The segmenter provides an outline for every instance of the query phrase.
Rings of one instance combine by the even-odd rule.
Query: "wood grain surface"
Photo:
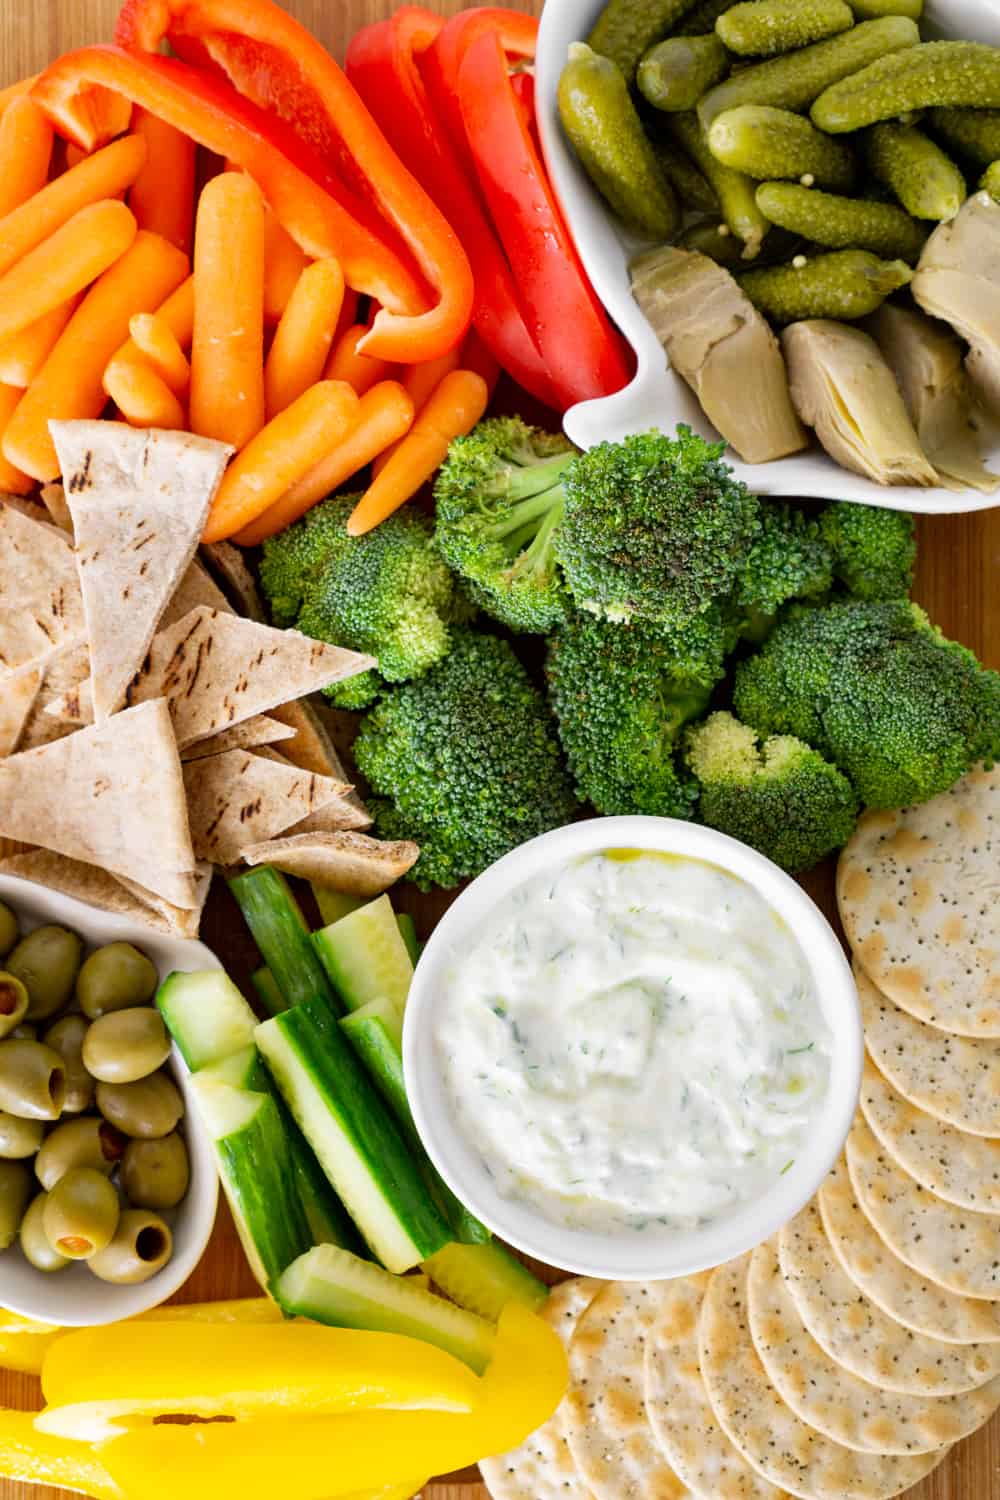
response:
[[[986,664],[1000,668],[1000,510],[967,517],[920,518],[916,596],[946,633],[974,649]],[[110,39],[118,0],[0,0],[0,87],[36,71],[60,53],[81,45]],[[990,1426],[958,1446],[932,1477],[908,1493],[910,1500],[1000,1500],[1000,1416]],[[207,1255],[176,1301],[184,1302],[253,1294],[256,1289],[223,1202]],[[394,0],[284,0],[288,8],[323,40],[336,56],[342,57],[348,38],[361,26],[387,15]],[[239,980],[258,962],[235,907],[221,883],[216,881],[201,934]],[[423,938],[448,904],[446,895],[424,896],[407,886],[398,888],[398,906],[411,911]],[[430,1484],[424,1491],[429,1500],[483,1500],[486,1492],[471,1470]],[[34,1407],[40,1404],[39,1384],[31,1378],[0,1370],[0,1406]],[[834,914],[832,864],[813,872],[804,883],[828,914]],[[448,15],[462,8],[463,0],[422,0],[432,8]],[[24,1488],[0,1479],[0,1500],[16,1500]],[[506,0],[513,8],[538,11],[542,0]],[[52,1500],[65,1492],[36,1486],[37,1500]]]

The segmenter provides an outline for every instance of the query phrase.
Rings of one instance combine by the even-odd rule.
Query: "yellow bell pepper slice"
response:
[[[102,1447],[101,1458],[130,1500],[212,1500],[221,1495],[260,1500],[294,1492],[296,1500],[327,1500],[403,1481],[415,1472],[443,1473],[515,1447],[552,1414],[566,1390],[567,1374],[566,1354],[555,1332],[528,1310],[512,1302],[501,1313],[494,1356],[479,1384],[480,1399],[471,1413],[360,1411],[343,1415],[186,1426],[160,1425],[131,1431]]]
[[[268,1296],[207,1302],[159,1306],[136,1316],[132,1321],[200,1323],[279,1324],[285,1320],[277,1304]]]
[[[61,1335],[58,1329],[49,1334],[22,1333],[0,1334],[0,1368],[31,1374],[40,1374],[44,1360],[53,1344]]]
[[[4,1308],[0,1308],[0,1336],[16,1334],[45,1335],[55,1333],[60,1331],[61,1326],[39,1321],[23,1316]]]
[[[78,1491],[101,1500],[124,1500],[123,1493],[107,1471],[99,1456],[88,1446],[37,1432],[33,1425],[34,1413],[0,1409],[0,1476],[5,1479]]]
[[[152,1321],[139,1326],[130,1322],[65,1334],[53,1343],[42,1372],[43,1392],[48,1406],[35,1422],[39,1430],[82,1441],[101,1442],[125,1430],[123,1422],[171,1414],[236,1418],[319,1415],[371,1408],[419,1408],[432,1411],[470,1412],[478,1398],[478,1379],[461,1361],[431,1345],[398,1335],[302,1324],[261,1325],[170,1323]]]

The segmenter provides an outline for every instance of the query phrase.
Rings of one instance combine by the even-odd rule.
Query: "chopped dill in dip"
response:
[[[748,884],[707,862],[637,850],[609,850],[569,861],[520,885],[493,909],[472,946],[454,956],[445,976],[434,1041],[453,1118],[505,1196],[528,1203],[559,1226],[602,1233],[697,1227],[762,1194],[791,1167],[823,1103],[828,1085],[831,1041],[804,956],[789,927]]]

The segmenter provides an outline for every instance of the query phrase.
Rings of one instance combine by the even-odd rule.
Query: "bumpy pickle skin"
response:
[[[960,41],[925,42],[877,61],[824,90],[812,105],[812,120],[820,130],[833,134],[845,133],[932,106],[1000,108],[1000,49],[983,44]]]
[[[745,272],[739,279],[741,287],[758,310],[777,323],[783,324],[812,319],[856,320],[873,313],[892,292],[908,283],[913,273],[903,261],[884,261],[866,251],[846,250],[810,257],[797,257],[792,264]]]
[[[830,140],[800,115],[768,106],[746,105],[723,113],[714,120],[707,134],[710,151],[724,165],[758,180],[801,180],[804,186],[818,185],[841,191],[848,191],[854,182],[855,166],[853,154],[844,143]]]
[[[628,83],[632,84],[640,60],[650,47],[666,36],[692,8],[693,0],[609,0],[587,39],[590,48],[616,63]]]
[[[670,38],[656,45],[646,53],[639,64],[636,79],[639,91],[654,108],[669,112],[693,110],[702,95],[728,73],[729,61],[726,49],[716,35],[710,34],[703,36]]]
[[[1000,110],[940,107],[930,110],[926,123],[951,149],[984,168],[1000,158]]]
[[[703,174],[679,147],[670,142],[653,139],[653,149],[660,167],[683,206],[698,212],[719,215],[721,211],[717,194]]]
[[[743,244],[742,259],[753,259],[758,253],[770,225],[756,204],[756,183],[752,178],[726,167],[713,154],[694,112],[669,116],[671,133],[681,147],[692,159],[704,175],[717,195],[723,219],[729,229]]]
[[[763,104],[795,111],[804,111],[830,86],[886,55],[917,46],[921,38],[914,20],[893,16],[860,24],[836,37],[817,43],[788,55],[768,60],[742,69],[707,93],[698,105],[699,118],[706,129],[722,111],[745,104]]]
[[[592,181],[621,221],[644,237],[667,240],[676,232],[680,220],[676,199],[644,131],[623,76],[615,63],[581,43],[573,43],[559,82],[558,101],[562,125]]]
[[[676,243],[680,248],[706,255],[718,264],[730,269],[742,266],[743,242],[730,232],[727,226],[715,218],[700,221],[687,227]]]
[[[980,189],[988,193],[996,202],[1000,203],[1000,160],[990,164],[982,176],[979,185]]]
[[[758,205],[772,223],[807,240],[831,249],[862,249],[887,259],[902,259],[912,264],[918,259],[928,231],[897,205],[835,195],[785,182],[761,183],[757,193]]]
[[[859,22],[892,16],[904,16],[915,21],[920,19],[923,12],[923,0],[848,0],[856,21]]]
[[[883,122],[875,126],[866,137],[866,151],[868,164],[876,178],[891,190],[907,212],[917,218],[941,222],[952,219],[958,212],[966,198],[966,182],[959,168],[929,137],[915,127]]]
[[[716,22],[716,32],[729,51],[741,56],[776,56],[846,31],[853,25],[854,17],[846,0],[746,0],[723,13]]]

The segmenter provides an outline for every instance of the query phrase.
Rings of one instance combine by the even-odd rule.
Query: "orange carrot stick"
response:
[[[136,221],[124,203],[111,199],[84,207],[49,238],[27,254],[0,278],[0,340],[12,336],[80,292],[124,254],[136,236]]]
[[[175,430],[185,427],[185,414],[181,403],[156,371],[140,357],[131,359],[114,359],[105,372],[104,389],[128,424],[138,427],[154,427]]]
[[[356,420],[359,402],[352,389],[343,382],[319,381],[309,389],[251,439],[226,470],[211,509],[202,539],[208,543],[221,540],[244,528],[283,495],[287,489],[311,470],[330,449],[340,442]]]
[[[142,109],[135,109],[131,130],[146,143],[146,160],[131,189],[128,201],[140,227],[157,233],[187,253],[191,250],[194,210],[195,167],[197,147],[194,141],[175,127]]]
[[[194,320],[191,359],[190,419],[192,431],[242,448],[263,427],[265,419],[263,361],[264,199],[255,181],[246,174],[222,173],[205,185],[197,210],[194,258]]]
[[[0,492],[23,495],[31,492],[35,486],[35,480],[12,464],[0,452]],[[10,419],[22,396],[22,391],[7,385],[0,385],[0,435],[6,430]]]
[[[467,433],[481,419],[489,400],[488,387],[482,377],[468,370],[458,369],[445,376],[384,468],[368,488],[349,518],[346,529],[350,535],[361,535],[372,529],[414,495],[441,464],[453,439]]]
[[[244,546],[255,545],[284,528],[370,463],[374,457],[408,431],[414,419],[413,401],[397,381],[386,381],[377,385],[360,398],[356,422],[343,441],[322,458],[319,463],[253,522],[235,535],[234,540]]]
[[[0,219],[0,275],[4,274],[22,257],[51,236],[75,214],[88,205],[114,197],[126,189],[134,180],[145,160],[145,144],[139,137],[127,136],[96,152],[46,185],[30,199]]]
[[[322,376],[330,351],[344,293],[344,278],[339,263],[333,259],[324,259],[312,263],[303,270],[276,329],[264,369],[265,396],[268,418],[272,417],[285,408]]]
[[[138,313],[131,318],[129,327],[132,340],[148,365],[175,395],[183,395],[188,391],[190,380],[190,364],[176,336],[165,319],[157,313]]]
[[[474,328],[470,328],[462,345],[461,366],[478,374],[485,380],[492,398],[501,372],[500,365]]]
[[[7,112],[14,100],[23,96],[29,92],[40,75],[36,74],[8,86],[0,91],[0,119]]]
[[[460,346],[435,359],[407,367],[403,375],[402,385],[412,399],[416,413],[421,411],[443,378],[460,365]],[[373,477],[378,475],[396,449],[394,445],[380,453],[373,463]]]
[[[277,323],[284,311],[301,274],[309,262],[304,253],[278,221],[272,212],[266,211],[265,223],[264,317],[270,323]]]
[[[348,329],[357,324],[358,320],[357,316],[360,299],[359,295],[354,289],[347,287],[345,292],[337,325],[335,330],[333,344],[335,348]]]
[[[193,276],[188,276],[155,310],[157,320],[176,340],[182,351],[190,348],[192,339],[194,310],[194,295]],[[109,370],[120,359],[129,361],[141,356],[142,352],[130,335],[114,353],[104,373],[105,382]]]
[[[25,389],[36,376],[61,335],[79,301],[79,297],[72,297],[18,332],[0,343],[0,382]]]
[[[67,169],[71,168],[86,160],[90,153],[86,151],[72,142],[67,141],[64,148],[65,164]]]
[[[21,96],[13,100],[0,120],[0,214],[5,215],[28,199],[46,184],[53,143],[53,129],[47,118],[29,96]]]
[[[351,385],[360,397],[373,386],[398,372],[397,367],[379,358],[358,353],[357,346],[370,330],[366,325],[356,324],[346,330],[332,350],[324,375],[326,379],[343,380]]]
[[[106,403],[102,381],[108,361],[127,336],[129,319],[136,312],[154,310],[184,279],[189,268],[186,256],[160,237],[140,230],[128,251],[89,290],[35,379],[24,394],[4,434],[1,448],[8,461],[45,483],[59,475],[59,463],[47,425],[50,419],[97,418]]]

